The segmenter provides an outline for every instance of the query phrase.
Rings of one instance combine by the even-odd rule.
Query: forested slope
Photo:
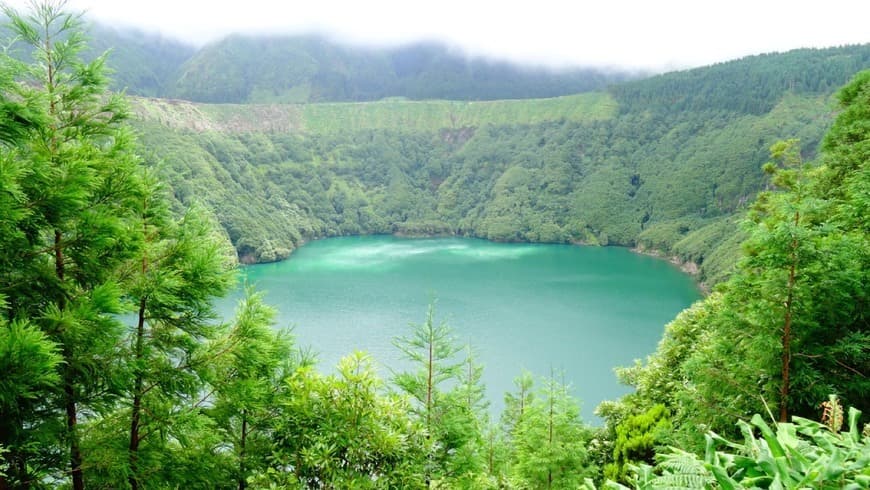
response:
[[[92,24],[88,31],[90,41],[85,54],[89,59],[109,51],[107,63],[112,70],[111,86],[115,90],[143,96],[164,96],[170,93],[183,63],[196,53],[196,48],[179,41],[156,34],[129,29],[120,29],[101,24]]]
[[[834,113],[829,87],[845,81],[859,66],[869,66],[870,45],[755,57],[706,68],[670,74],[596,93],[548,99],[485,102],[385,101],[372,103],[277,105],[204,105],[147,99],[134,102],[145,147],[163,161],[177,200],[183,203],[202,198],[215,209],[244,262],[280,260],[306,240],[328,236],[365,233],[456,234],[510,241],[576,242],[626,245],[658,250],[701,265],[701,279],[719,281],[732,263],[740,236],[736,216],[764,185],[761,165],[769,159],[769,145],[782,138],[800,138],[804,157],[812,157]],[[790,87],[749,97],[753,111],[741,99],[727,105],[693,94],[716,84],[753,83]],[[680,111],[641,102],[642,97],[665,97],[664,86],[696,101]],[[827,78],[790,88],[791,66],[813,66]]]
[[[870,190],[870,71],[862,72],[837,95],[842,110],[823,142],[818,161],[805,161],[794,139],[778,142],[772,149],[772,161],[764,167],[771,185],[751,205],[746,226],[748,238],[741,244],[745,253],[733,276],[708,297],[685,310],[668,326],[656,352],[645,361],[619,371],[621,380],[637,389],[617,402],[604,402],[598,412],[607,418],[613,442],[613,461],[605,470],[606,476],[630,483],[634,474],[638,488],[670,488],[677,480],[697,489],[717,482],[724,488],[752,488],[774,486],[779,480],[785,488],[865,488],[870,480],[867,446],[870,442],[870,429],[858,411],[849,413],[849,433],[843,427],[847,417],[840,400],[865,412],[870,408],[870,326],[867,314],[870,266],[868,217]],[[810,437],[834,452],[828,456],[797,439]],[[767,418],[779,420],[778,435],[763,422]],[[705,454],[705,465],[692,455],[667,446]],[[799,417],[815,417],[821,412],[823,424],[814,424]],[[746,441],[743,449],[721,437]],[[857,458],[833,472],[827,470],[851,458]],[[660,463],[654,472],[636,465]],[[726,455],[735,450],[750,458]],[[759,429],[763,443],[752,434]]]

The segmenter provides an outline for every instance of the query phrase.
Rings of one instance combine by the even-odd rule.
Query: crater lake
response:
[[[292,327],[297,346],[312,349],[318,356],[318,367],[330,373],[340,358],[356,350],[368,351],[380,365],[383,378],[408,367],[393,340],[412,333],[411,324],[424,323],[429,302],[435,300],[436,321],[449,324],[458,343],[471,344],[484,368],[483,379],[494,415],[501,412],[504,393],[513,390],[513,380],[524,368],[538,377],[550,375],[551,369],[571,385],[574,395],[580,398],[584,420],[593,421],[592,411],[602,400],[613,399],[630,390],[617,382],[613,368],[629,365],[653,352],[666,324],[701,295],[693,280],[669,262],[637,254],[625,248],[538,244],[509,244],[462,238],[406,239],[389,236],[327,238],[304,245],[286,261],[242,267],[242,278],[264,293],[266,302],[278,310],[278,327]],[[241,285],[235,292],[217,303],[218,314],[229,320],[242,293]]]

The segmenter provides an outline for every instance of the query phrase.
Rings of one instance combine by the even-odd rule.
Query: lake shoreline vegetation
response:
[[[480,103],[334,102],[382,97],[351,83],[268,85],[300,74],[255,68],[259,84],[203,85],[236,61],[254,62],[262,43],[234,36],[197,55],[166,41],[120,49],[119,76],[153,71],[136,90],[164,94],[169,74],[182,72],[175,92],[214,102],[330,102],[272,110],[267,106],[196,105],[167,100],[158,116],[135,118],[149,103],[110,91],[107,56],[87,45],[81,19],[61,1],[36,1],[26,13],[3,7],[16,46],[0,56],[0,488],[96,488],[870,488],[870,314],[870,45],[763,55],[698,69],[627,81],[592,77],[582,89],[563,78],[553,83],[589,93],[558,99],[495,101],[461,114],[450,109]],[[475,349],[457,342],[432,305],[395,345],[412,366],[390,379],[379,378],[371,355],[354,351],[324,375],[287,332],[274,328],[275,311],[250,287],[230,320],[217,323],[211,301],[231,288],[239,258],[260,261],[283,259],[308,239],[362,233],[434,234],[447,231],[491,240],[625,245],[694,263],[712,292],[673,319],[653,355],[616,373],[634,392],[598,406],[604,427],[587,425],[559,372],[540,378],[521,371],[498,419],[489,414]],[[432,79],[396,77],[394,85],[431,99]],[[447,92],[456,98],[476,99],[457,82]],[[566,100],[586,108],[547,115]],[[282,51],[274,39],[266,58],[269,66]],[[403,128],[412,117],[423,121],[421,128]],[[262,122],[267,131],[250,131],[252,120]],[[201,124],[215,120],[236,121],[220,127]],[[496,88],[501,69],[486,75]]]

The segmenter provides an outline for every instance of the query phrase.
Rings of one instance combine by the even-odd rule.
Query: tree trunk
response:
[[[428,345],[428,366],[427,373],[428,377],[427,382],[426,411],[426,423],[427,431],[431,434],[431,417],[433,385],[433,372],[434,340],[430,331],[430,335]]]
[[[489,474],[492,475],[494,474],[494,432],[490,430],[489,439],[488,464],[489,470]]]
[[[549,409],[548,432],[548,448],[552,456],[553,433],[554,401],[553,399],[554,395],[552,385],[553,381],[551,373],[551,383],[549,401]],[[552,487],[553,478],[551,466],[548,470],[548,482],[547,487],[548,489]]]
[[[797,253],[798,243],[796,237],[791,244],[791,261],[787,286],[787,296],[785,304],[785,313],[783,331],[781,340],[782,348],[781,358],[782,366],[782,371],[780,391],[780,411],[779,422],[788,422],[789,417],[788,404],[790,393],[790,373],[791,351],[791,333],[794,297],[794,292],[796,281],[796,271],[798,258]],[[799,224],[800,214],[796,211],[794,220],[795,227]]]
[[[75,392],[72,373],[70,368],[65,368],[64,387],[66,403],[67,427],[70,439],[70,460],[73,488],[75,490],[83,490],[84,488],[82,469],[82,459],[77,432],[77,412]],[[65,354],[69,353],[69,349],[65,349]],[[68,359],[72,356],[64,356]]]
[[[130,471],[129,482],[132,490],[138,490],[139,486],[138,475],[138,452],[140,440],[140,423],[143,385],[143,376],[140,365],[143,356],[144,344],[144,331],[146,303],[146,298],[141,298],[139,307],[135,348],[135,370],[134,391],[131,420],[129,443],[129,457]]]
[[[245,474],[246,470],[245,465],[245,457],[247,429],[247,416],[246,410],[242,409],[242,422],[240,443],[239,464],[239,475],[238,486],[239,490],[246,490],[246,479]]]
[[[72,371],[73,359],[72,347],[64,340],[63,345],[63,357],[65,362],[63,370],[63,380],[67,429],[70,447],[70,466],[73,486],[73,490],[84,490],[84,485],[81,465],[82,460],[77,431],[77,412],[75,388],[75,377]],[[65,277],[65,259],[62,246],[62,234],[60,230],[54,230],[54,239],[55,271],[59,283],[63,284]],[[66,310],[66,294],[62,287],[57,299],[58,310],[62,311]]]
[[[788,406],[788,402],[790,394],[790,372],[791,350],[791,335],[792,313],[793,292],[791,288],[793,284],[795,272],[793,264],[790,271],[789,281],[790,286],[786,302],[786,310],[782,339],[782,352],[781,356],[782,368],[782,373],[780,395],[780,422],[788,422],[789,417]]]

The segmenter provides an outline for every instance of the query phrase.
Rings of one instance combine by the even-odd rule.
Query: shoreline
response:
[[[435,233],[431,234],[417,233],[393,232],[395,233],[379,233],[329,236],[319,237],[301,240],[300,244],[285,255],[272,260],[254,260],[251,255],[238,256],[238,264],[243,267],[247,266],[282,262],[291,258],[295,250],[311,242],[325,239],[349,237],[390,236],[401,239],[468,238],[480,239],[496,243],[516,243],[562,245],[589,247],[614,247],[625,248],[634,253],[666,261],[680,269],[680,271],[692,277],[695,284],[704,296],[710,295],[711,289],[708,284],[698,279],[700,271],[698,264],[692,261],[685,261],[675,255],[669,256],[659,249],[647,249],[640,245],[631,246],[616,244],[599,245],[586,243],[581,241],[557,242],[544,242],[516,241],[510,242],[494,240],[474,235],[451,233]]]
[[[667,261],[671,264],[677,267],[683,272],[692,277],[701,292],[706,296],[711,293],[711,287],[705,282],[698,280],[700,269],[698,264],[692,261],[687,261],[682,259],[676,255],[669,256],[661,250],[655,249],[647,249],[642,246],[629,247],[630,251],[637,254],[651,257]]]

